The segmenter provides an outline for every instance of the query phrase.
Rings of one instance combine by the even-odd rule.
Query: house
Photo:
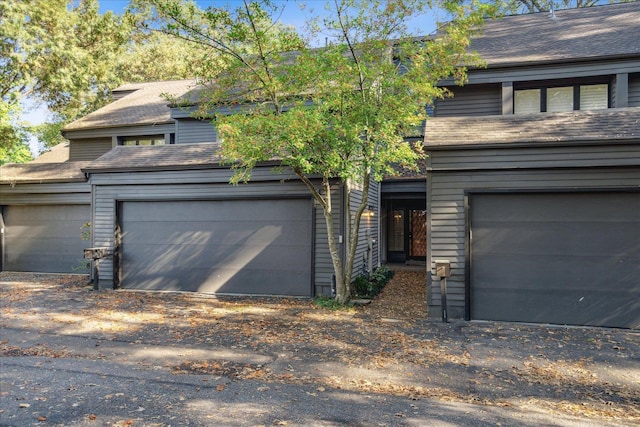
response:
[[[463,86],[442,82],[455,96],[437,102],[424,130],[424,146],[429,156],[421,174],[407,175],[372,186],[369,195],[370,214],[364,218],[355,272],[371,269],[382,263],[405,263],[426,266],[429,316],[440,317],[442,280],[435,270],[435,261],[447,260],[452,268],[446,280],[448,316],[455,318],[640,328],[640,46],[640,2],[508,17],[488,23],[472,45],[486,61],[486,67],[469,70],[469,82]],[[182,108],[171,108],[163,94],[190,97],[199,89],[195,80],[124,85],[114,91],[114,102],[66,127],[68,161],[4,166],[0,170],[0,202],[4,224],[2,269],[24,271],[73,271],[84,246],[112,247],[115,256],[100,261],[100,288],[198,291],[225,294],[310,296],[330,294],[332,272],[322,211],[293,173],[264,164],[255,169],[249,184],[229,186],[231,172],[218,156],[215,127]],[[332,193],[339,206],[334,215],[337,235],[343,234],[349,206],[345,206],[345,184],[335,180]],[[92,241],[80,240],[80,227],[91,221]]]
[[[196,119],[181,107],[170,108],[166,95],[191,97],[200,87],[194,80],[125,85],[115,90],[113,102],[65,127],[62,132],[69,141],[67,162],[11,165],[2,169],[2,203],[6,234],[3,246],[3,270],[73,272],[82,264],[82,250],[88,246],[114,248],[114,256],[100,261],[99,287],[204,292],[223,294],[310,296],[331,294],[333,268],[326,240],[326,227],[322,209],[315,204],[306,186],[291,171],[272,172],[276,163],[262,164],[254,170],[250,183],[236,186],[228,184],[233,171],[221,162],[216,132],[210,121]],[[360,271],[378,266],[378,219],[374,214],[364,219],[355,270]],[[335,180],[333,196],[339,206],[334,211],[337,235],[345,233],[345,184]],[[91,242],[80,240],[80,229],[86,221],[91,223]],[[377,209],[379,188],[374,184],[368,202]],[[351,201],[353,208],[359,201],[357,189]],[[63,171],[74,171],[68,177]]]
[[[486,68],[470,70],[468,84],[459,88],[445,81],[455,97],[437,103],[434,118],[426,123],[425,148],[429,155],[427,173],[427,263],[431,268],[437,259],[451,262],[451,276],[447,278],[448,316],[473,320],[495,320],[640,328],[640,2],[510,17],[487,23],[481,36],[471,44],[487,62]],[[428,282],[429,315],[439,317],[441,312],[441,280],[430,267]]]

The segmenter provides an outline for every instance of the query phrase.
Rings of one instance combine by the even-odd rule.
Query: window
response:
[[[585,110],[604,109],[608,108],[608,84],[595,84],[593,85],[586,85],[580,86],[580,110]]]
[[[546,112],[565,112],[574,110],[574,91],[573,87],[555,87],[547,89],[546,108]]]
[[[142,146],[161,145],[165,144],[165,135],[146,135],[144,136],[135,136],[119,137],[119,145],[130,146]]]
[[[527,90],[521,90],[515,91],[514,96],[514,114],[520,114],[535,113],[540,112],[541,96],[541,89],[531,89]]]
[[[514,92],[514,114],[524,114],[542,112],[563,112],[577,110],[607,109],[609,105],[609,85],[605,83],[603,84],[583,84],[551,86],[538,88],[528,88],[516,89]]]

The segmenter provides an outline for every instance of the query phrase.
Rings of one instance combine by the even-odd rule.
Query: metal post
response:
[[[443,322],[448,323],[447,302],[447,292],[446,277],[441,277],[440,281],[441,293],[442,320]]]

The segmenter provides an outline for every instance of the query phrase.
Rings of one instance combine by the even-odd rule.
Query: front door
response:
[[[410,260],[417,260],[424,261],[426,258],[426,210],[419,207],[412,203],[407,205],[396,203],[391,208],[388,215],[387,236],[387,254],[388,262],[394,263],[403,262]]]

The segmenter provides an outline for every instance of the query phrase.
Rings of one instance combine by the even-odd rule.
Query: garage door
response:
[[[86,205],[38,205],[34,206],[26,205],[24,206],[5,206],[3,210],[3,218],[5,229],[2,270],[10,271],[65,273],[88,272],[84,268],[83,249],[90,246],[88,242],[81,239],[81,231],[83,224],[90,219],[90,208]]]
[[[470,314],[472,319],[496,320],[635,328],[640,326],[640,193],[602,193],[512,194],[494,194],[472,195],[470,201],[471,217]]]
[[[121,206],[122,254],[121,286],[126,288],[164,290],[194,291],[211,293],[306,296],[311,296],[312,231],[311,227],[312,205],[308,199],[284,199],[277,200],[123,202]]]

